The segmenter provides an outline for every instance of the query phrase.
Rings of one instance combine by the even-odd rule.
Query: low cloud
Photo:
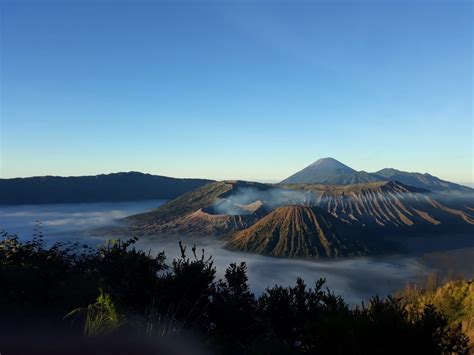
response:
[[[199,251],[205,248],[206,255],[212,255],[219,278],[223,277],[225,270],[230,263],[243,261],[247,263],[249,280],[252,291],[258,294],[275,284],[284,285],[293,285],[298,277],[302,277],[311,287],[320,277],[325,277],[329,288],[336,293],[342,295],[348,303],[355,304],[377,294],[385,296],[394,292],[405,285],[409,281],[416,281],[436,269],[436,264],[431,263],[429,267],[417,257],[398,256],[378,258],[359,258],[324,261],[316,261],[275,258],[252,254],[229,251],[224,248],[225,241],[208,238],[193,239],[183,236],[182,240],[191,254],[191,245],[196,244]],[[11,233],[16,233],[22,238],[31,238],[36,220],[41,220],[46,241],[69,240],[84,242],[94,246],[103,242],[105,238],[93,231],[94,227],[120,223],[121,217],[149,210],[158,206],[156,201],[136,203],[105,204],[50,205],[30,207],[22,211],[22,207],[0,207],[0,229],[4,229]],[[161,237],[139,239],[138,247],[157,253],[164,250],[169,261],[179,255],[178,239]],[[249,192],[245,190],[241,197],[237,195],[239,202],[245,203]],[[270,194],[264,197],[276,203],[281,195],[274,196]],[[306,198],[300,194],[291,195],[291,198]]]
[[[401,257],[397,256],[380,258],[360,258],[320,261],[300,260],[269,257],[248,253],[235,252],[224,249],[224,242],[212,240],[207,238],[190,238],[182,237],[182,241],[192,257],[191,248],[195,243],[200,257],[202,248],[207,255],[211,255],[217,269],[218,278],[224,277],[225,270],[231,262],[247,262],[249,281],[253,292],[259,294],[269,287],[276,285],[294,285],[298,277],[303,278],[308,285],[314,286],[314,282],[323,277],[327,279],[327,285],[330,290],[342,295],[346,301],[352,304],[356,304],[374,295],[386,296],[395,292],[406,285],[408,281],[419,281],[421,277],[434,270],[425,266],[415,257]],[[150,250],[154,253],[164,250],[169,259],[179,256],[178,240],[171,238],[161,238],[139,240],[139,246],[145,250]]]

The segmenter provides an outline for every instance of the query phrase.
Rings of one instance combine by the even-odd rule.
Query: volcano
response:
[[[250,227],[234,234],[230,239],[227,245],[229,249],[252,252],[279,257],[312,257],[331,258],[345,256],[366,255],[375,249],[360,237],[361,233],[357,228],[348,229],[349,225],[320,208],[296,205],[279,207]]]
[[[456,193],[458,197],[474,198],[474,189],[458,184],[441,179],[428,173],[410,172],[403,171],[391,168],[387,168],[371,173],[363,171],[357,171],[333,158],[323,158],[316,161],[303,169],[280,182],[280,184],[294,185],[295,184],[312,184],[335,185],[349,185],[363,183],[389,181],[396,181],[406,185],[446,194]]]
[[[155,210],[145,213],[128,217],[128,231],[135,235],[178,235],[220,237],[226,238],[235,232],[249,228],[279,208],[292,205],[318,209],[317,216],[329,216],[334,235],[339,237],[339,231],[349,226],[352,232],[364,229],[366,234],[389,235],[404,235],[408,233],[426,233],[474,231],[474,206],[470,203],[444,201],[442,197],[430,191],[391,181],[375,182],[350,185],[317,185],[313,184],[271,185],[240,181],[224,181],[208,184],[167,203]]]
[[[359,172],[340,162],[333,158],[321,158],[305,168],[282,181],[281,184],[316,184],[339,185],[347,185],[351,184],[371,182],[380,180],[380,178],[363,171]]]
[[[264,192],[272,189],[270,185],[241,181],[222,181],[209,184],[183,195],[176,199],[172,200],[155,210],[145,213],[127,217],[131,233],[146,235],[162,234],[168,235],[205,236],[217,237],[227,233],[246,228],[254,223],[269,211],[261,200],[235,201],[232,196],[242,195],[242,191]]]

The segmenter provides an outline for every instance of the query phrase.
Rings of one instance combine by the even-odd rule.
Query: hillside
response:
[[[427,173],[406,172],[390,168],[385,168],[372,174],[382,177],[383,179],[399,181],[404,184],[437,192],[448,192],[452,191],[461,192],[473,193],[474,190],[468,187],[440,179]]]
[[[466,229],[473,230],[474,222],[474,213],[465,206],[465,200],[458,203],[452,202],[451,207],[443,204],[443,196],[439,196],[426,190],[404,185],[398,182],[388,182],[377,182],[344,186],[304,185],[299,186],[299,189],[313,192],[313,199],[312,204],[319,207],[340,219],[354,225],[361,225],[372,229],[383,230],[387,233],[402,229],[411,230],[434,231],[444,229],[449,229],[453,231],[457,229]],[[298,187],[290,185],[289,189]]]
[[[63,203],[96,202],[134,201],[152,199],[172,199],[182,194],[212,182],[211,180],[199,179],[180,179],[134,172],[103,175],[70,177],[47,176],[24,178],[0,179],[0,204],[40,204]]]
[[[348,225],[339,219],[320,209],[303,206],[290,205],[278,208],[247,229],[235,233],[230,239],[227,245],[228,249],[253,252],[266,255],[292,257],[336,257],[343,256],[364,255],[373,250],[355,237],[359,231],[355,229],[349,230]]]
[[[230,196],[237,196],[247,189],[258,191],[266,191],[272,187],[263,184],[240,181],[222,181],[212,183],[185,194],[167,203],[155,210],[145,213],[131,216],[127,218],[132,232],[142,234],[190,235],[195,236],[218,236],[233,231],[245,228],[257,221],[266,211],[261,202],[253,201],[247,204],[234,202]]]
[[[224,181],[209,184],[179,197],[150,212],[129,217],[128,231],[134,234],[157,235],[178,235],[226,237],[234,232],[245,229],[258,222],[268,214],[282,206],[293,205],[305,206],[318,208],[319,214],[332,216],[331,232],[337,236],[342,227],[350,226],[352,232],[361,228],[368,234],[380,237],[390,234],[403,235],[409,232],[418,233],[434,232],[474,231],[474,205],[453,201],[448,205],[437,195],[425,190],[404,185],[397,182],[375,182],[342,186],[337,186],[306,184],[269,185],[239,181]]]

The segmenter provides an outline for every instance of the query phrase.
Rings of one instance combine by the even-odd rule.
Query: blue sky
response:
[[[44,175],[81,175],[133,170],[172,176],[202,177],[218,179],[235,178],[254,180],[282,179],[321,157],[331,156],[358,170],[374,171],[386,167],[430,173],[452,181],[473,182],[473,118],[472,114],[473,32],[473,14],[471,1],[259,1],[160,1],[113,2],[109,1],[1,1],[1,177]]]

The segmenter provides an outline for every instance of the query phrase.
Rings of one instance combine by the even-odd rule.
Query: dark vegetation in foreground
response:
[[[0,244],[0,302],[2,306],[0,324],[9,326],[8,332],[12,334],[39,322],[45,328],[52,329],[67,328],[79,338],[96,340],[113,336],[120,338],[138,336],[158,342],[167,337],[192,337],[209,352],[231,354],[286,354],[293,353],[350,354],[468,354],[468,339],[462,332],[460,325],[449,323],[446,317],[429,303],[410,310],[400,298],[375,298],[356,308],[350,308],[343,299],[326,289],[322,279],[309,288],[300,278],[293,287],[273,286],[257,297],[250,292],[246,272],[246,264],[230,264],[223,280],[216,280],[216,271],[211,259],[193,249],[190,258],[185,247],[180,244],[182,256],[167,264],[164,254],[151,255],[133,247],[135,240],[110,242],[96,249],[77,244],[58,243],[48,248],[39,234],[32,241],[22,242],[16,237],[5,233]],[[17,344],[19,348],[26,346],[25,341]]]

